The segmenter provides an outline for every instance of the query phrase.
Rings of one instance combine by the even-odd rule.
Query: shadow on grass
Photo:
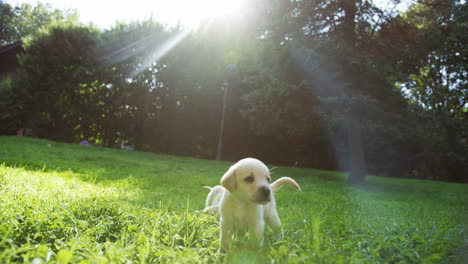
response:
[[[0,143],[2,147],[0,151],[0,164],[4,164],[9,167],[16,167],[31,171],[61,174],[61,177],[72,177],[88,183],[124,188],[137,188],[142,190],[142,196],[139,202],[143,205],[153,207],[159,207],[161,203],[165,203],[172,207],[180,209],[185,208],[188,200],[192,204],[190,209],[201,210],[207,193],[203,190],[201,186],[218,184],[221,175],[230,164],[223,162],[217,162],[149,153],[128,151],[98,147],[89,147],[72,144],[59,143],[46,140],[10,137],[0,137]]]

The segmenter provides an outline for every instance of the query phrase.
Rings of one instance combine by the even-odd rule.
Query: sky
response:
[[[103,29],[108,29],[118,21],[130,22],[138,20],[140,21],[151,16],[160,23],[171,25],[176,25],[179,21],[186,26],[191,27],[196,27],[200,20],[209,17],[214,16],[214,13],[223,15],[223,14],[237,11],[241,4],[248,0],[134,0],[130,1],[88,0],[46,0],[42,1],[32,0],[4,0],[4,2],[14,6],[24,3],[28,3],[34,5],[38,3],[50,3],[53,7],[61,9],[76,9],[80,16],[80,20],[86,24],[91,22]]]
[[[186,27],[195,28],[202,19],[238,12],[245,4],[248,0],[134,0],[130,1],[106,0],[45,0],[41,1],[35,0],[4,0],[4,2],[14,6],[24,3],[28,3],[34,5],[39,2],[44,3],[49,3],[54,7],[60,9],[76,9],[79,13],[81,22],[88,23],[92,23],[102,29],[108,29],[118,21],[128,22],[142,20],[151,16],[156,20],[161,23],[169,25],[174,25],[180,22]],[[374,0],[379,7],[384,8],[392,6],[392,0]],[[407,2],[411,0],[404,0],[401,2]]]

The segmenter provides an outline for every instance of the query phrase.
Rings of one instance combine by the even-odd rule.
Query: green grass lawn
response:
[[[201,186],[218,184],[221,176],[232,163],[83,146],[28,138],[0,137],[0,263],[258,263],[468,263],[467,248],[468,234],[467,204],[468,198],[467,185],[425,181],[375,177],[368,177],[368,184],[361,186],[348,186],[342,173],[306,169],[279,167],[272,169],[273,180],[282,176],[291,176],[301,185],[302,193],[285,186],[276,195],[278,210],[285,233],[284,241],[275,241],[271,232],[267,231],[264,247],[257,247],[244,238],[237,240],[236,246],[225,255],[217,255],[219,227],[216,218],[201,213],[207,192]]]

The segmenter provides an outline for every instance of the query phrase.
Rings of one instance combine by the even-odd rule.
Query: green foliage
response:
[[[7,135],[13,135],[16,133],[15,128],[18,128],[18,124],[16,124],[16,118],[17,113],[15,110],[15,103],[14,98],[12,95],[12,83],[11,79],[0,80],[0,121],[1,119],[3,124],[0,130],[0,134]]]
[[[419,105],[427,110],[439,113],[443,112],[455,118],[467,119],[463,109],[468,102],[468,96],[467,69],[466,65],[468,53],[466,46],[467,38],[466,26],[468,22],[467,3],[463,1],[449,0],[451,1],[430,1],[416,4],[406,13],[407,19],[416,25],[419,29],[418,34],[420,41],[425,44],[413,48],[426,51],[424,55],[417,54],[410,58],[417,62],[415,72],[407,76],[406,80],[402,81],[402,86],[412,103]]]
[[[151,19],[129,23],[117,23],[109,30],[101,31],[75,23],[75,12],[55,10],[45,5],[13,7],[1,3],[2,38],[6,44],[18,36],[28,37],[17,78],[1,85],[0,120],[4,125],[0,133],[11,134],[24,126],[28,135],[68,142],[88,141],[112,147],[123,141],[139,150],[207,158],[213,158],[219,138],[221,112],[224,108],[223,158],[232,160],[247,156],[255,156],[271,162],[349,171],[361,183],[366,173],[400,177],[423,177],[453,181],[466,181],[464,170],[468,152],[466,134],[466,112],[466,2],[451,0],[418,2],[405,12],[382,10],[373,5],[372,1],[329,0],[325,1],[264,1],[253,3],[250,9],[237,16],[217,19],[192,32],[164,26]],[[32,27],[40,29],[31,34]]]
[[[312,124],[310,114],[310,112],[305,110],[309,104],[308,92],[304,86],[288,84],[277,79],[269,71],[257,73],[247,80],[246,83],[251,86],[252,90],[243,96],[246,108],[241,111],[244,117],[250,122],[250,126],[256,135],[267,136],[282,140],[287,138],[296,137],[304,137],[311,129]]]
[[[3,45],[30,38],[47,31],[50,26],[78,24],[78,13],[73,10],[61,10],[53,8],[50,4],[37,3],[36,5],[24,4],[13,7],[9,4],[0,1],[0,45]]]
[[[444,112],[438,113],[435,111],[427,111],[414,106],[414,112],[418,115],[417,126],[408,131],[414,141],[412,145],[415,149],[410,152],[409,160],[416,165],[413,174],[415,177],[432,179],[437,180],[445,180],[464,181],[464,175],[466,172],[466,163],[468,159],[465,154],[468,149],[468,143],[466,140],[467,136],[468,124],[465,120],[454,118]]]
[[[17,80],[15,87],[16,98],[22,103],[21,107],[29,115],[22,120],[23,126],[27,126],[35,130],[36,135],[41,136],[48,134],[50,138],[66,141],[74,139],[73,130],[79,129],[86,120],[93,120],[94,114],[81,110],[85,108],[93,108],[100,103],[94,96],[100,90],[105,89],[104,85],[96,79],[96,55],[93,51],[97,41],[96,32],[89,28],[72,26],[65,28],[52,28],[49,34],[44,34],[26,46],[26,53],[20,57],[21,68],[18,72]],[[43,68],[42,65],[49,65]]]
[[[218,255],[218,223],[216,218],[199,212],[203,207],[206,194],[201,186],[218,184],[221,175],[229,167],[230,163],[199,160],[195,159],[66,144],[46,140],[12,137],[0,137],[0,196],[0,259],[2,263],[34,262],[49,263],[150,263],[154,262],[199,263],[215,262],[228,263],[350,263],[460,263],[468,247],[462,238],[467,235],[466,206],[466,185],[390,178],[368,177],[368,184],[358,187],[346,185],[343,173],[283,167],[272,169],[274,179],[286,175],[295,178],[301,186],[302,193],[285,187],[277,193],[278,211],[282,221],[285,234],[284,240],[276,241],[270,231],[266,232],[265,247],[258,247],[240,236],[236,241],[236,246],[225,255]]]
[[[466,173],[465,164],[468,160],[466,154],[468,149],[466,132],[467,116],[464,110],[467,104],[468,93],[466,60],[467,56],[466,42],[467,4],[463,1],[451,0],[449,1],[431,1],[419,2],[411,7],[404,15],[405,23],[412,26],[413,41],[409,41],[406,47],[406,54],[402,57],[406,63],[406,75],[394,74],[395,78],[399,83],[398,87],[408,100],[409,108],[409,119],[418,124],[408,128],[406,133],[413,138],[413,149],[407,152],[409,160],[416,165],[412,170],[411,175],[419,177],[426,177],[431,170],[431,179],[451,179],[457,181],[462,181]]]

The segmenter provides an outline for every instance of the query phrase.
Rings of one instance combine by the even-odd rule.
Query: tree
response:
[[[78,14],[74,11],[62,11],[57,9],[53,9],[50,5],[38,4],[35,7],[28,4],[14,7],[0,0],[0,46],[6,45],[12,43],[22,40],[28,40],[40,35],[41,33],[46,32],[48,27],[52,25],[64,24],[76,24],[78,20]],[[14,77],[13,79],[0,80],[1,84],[0,93],[0,110],[2,114],[0,118],[3,125],[0,133],[5,134],[13,134],[24,125],[20,120],[24,120],[26,114],[20,102],[23,98],[18,98],[18,93],[12,89],[15,84]]]
[[[417,135],[414,140],[411,158],[413,165],[413,176],[440,180],[459,181],[465,180],[462,175],[466,175],[465,165],[468,160],[466,153],[468,153],[467,134],[467,124],[468,90],[467,79],[468,75],[467,64],[468,56],[466,27],[468,16],[467,5],[464,1],[448,0],[435,0],[416,3],[406,12],[403,19],[409,24],[419,29],[415,35],[418,40],[417,44],[409,47],[409,51],[404,58],[412,68],[398,80],[401,91],[408,99],[410,108],[413,114],[417,115],[419,127],[414,129],[412,133]]]
[[[463,1],[439,0],[418,3],[411,8],[405,15],[407,20],[419,28],[418,34],[423,45],[419,45],[418,49],[426,51],[422,56],[411,58],[417,62],[415,71],[408,75],[406,79],[399,83],[411,101],[430,111],[443,112],[455,118],[467,119],[466,109],[468,105],[468,71],[467,67],[468,61],[468,50],[465,45],[468,41],[466,25],[468,18],[467,4]]]
[[[148,58],[152,58],[157,50],[170,35],[163,26],[151,19],[140,22],[135,22],[128,24],[118,23],[110,30],[102,34],[102,42],[99,49],[100,63],[103,69],[103,73],[99,79],[109,87],[102,96],[105,100],[105,116],[102,120],[102,139],[106,145],[112,145],[123,140],[135,145],[136,149],[147,150],[154,146],[154,132],[157,128],[157,120],[160,116],[161,102],[161,96],[163,85],[160,79],[160,73],[165,66],[154,59],[149,62]]]
[[[166,28],[151,19],[128,24],[118,23],[110,30],[102,32],[91,27],[61,25],[42,31],[26,42],[26,53],[22,58],[18,79],[6,85],[14,89],[0,91],[7,96],[0,108],[14,113],[22,123],[8,126],[29,125],[40,136],[63,141],[75,141],[87,139],[110,147],[124,140],[139,149],[173,154],[211,158],[215,156],[223,102],[223,82],[229,80],[229,91],[225,99],[225,128],[223,132],[223,159],[234,160],[247,156],[255,156],[269,163],[304,166],[348,171],[350,183],[363,183],[365,174],[459,180],[467,160],[466,125],[466,53],[465,42],[466,6],[459,1],[438,1],[418,3],[406,13],[387,12],[365,0],[285,1],[256,1],[249,11],[222,21],[216,21],[191,34],[180,28]],[[236,64],[235,74],[229,74],[226,66]]]
[[[72,26],[63,28],[52,28],[49,34],[44,34],[26,45],[24,54],[20,56],[20,67],[18,71],[18,78],[13,87],[16,98],[19,104],[17,109],[18,113],[28,113],[22,120],[22,125],[33,129],[38,136],[64,141],[70,141],[78,137],[83,129],[83,124],[95,118],[95,114],[89,111],[99,105],[95,96],[97,90],[104,89],[102,83],[96,80],[95,71],[96,57],[94,53],[97,41],[97,32],[92,29],[81,27]]]
[[[363,135],[370,136],[370,132],[375,133],[377,127],[381,126],[381,122],[377,115],[396,108],[394,105],[401,105],[402,97],[392,89],[392,84],[377,68],[379,61],[374,59],[378,54],[381,42],[377,33],[389,18],[388,14],[372,5],[369,1],[339,0],[335,1],[296,2],[280,3],[279,9],[272,5],[267,13],[272,17],[279,17],[282,24],[269,24],[264,31],[280,46],[288,47],[295,63],[295,67],[289,67],[288,76],[296,76],[301,73],[318,105],[314,111],[322,114],[325,125],[335,132],[329,134],[330,145],[334,148],[335,155],[340,169],[349,171],[349,181],[355,183],[362,183],[368,170],[366,164],[366,151],[371,141],[367,137],[364,142]],[[369,109],[378,110],[370,114]]]
[[[29,4],[23,4],[20,6],[13,7],[9,4],[0,1],[0,46],[15,42],[29,37],[46,30],[50,26],[62,24],[78,24],[78,13],[73,10],[64,10],[55,9],[49,4],[38,3],[37,5],[33,6]]]

